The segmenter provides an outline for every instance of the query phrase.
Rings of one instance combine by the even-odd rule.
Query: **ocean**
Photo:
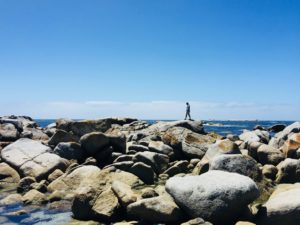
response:
[[[243,131],[244,130],[252,130],[256,125],[260,125],[267,128],[276,124],[280,124],[289,125],[293,123],[295,121],[255,121],[245,121],[247,120],[243,121],[225,120],[227,121],[221,120],[206,120],[208,121],[204,121],[204,128],[206,132],[214,132],[219,134],[225,136],[228,134],[240,135]],[[50,124],[55,122],[55,119],[36,119],[37,122],[41,127],[45,127]],[[158,120],[144,120],[151,124],[155,124]],[[161,121],[173,121],[171,120],[159,120]]]

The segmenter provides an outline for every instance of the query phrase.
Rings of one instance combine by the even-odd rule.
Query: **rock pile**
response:
[[[0,117],[0,148],[1,152],[0,173],[0,188],[14,187],[16,192],[1,200],[0,205],[8,205],[18,203],[36,205],[64,201],[72,201],[70,210],[76,220],[91,220],[104,223],[135,224],[142,222],[149,224],[207,224],[222,225],[241,224],[274,225],[278,224],[297,225],[300,218],[299,207],[300,183],[300,121],[286,127],[280,124],[267,129],[257,125],[253,131],[244,131],[239,137],[231,135],[225,137],[212,133],[205,133],[202,121],[158,122],[152,125],[146,122],[128,118],[113,118],[78,121],[60,119],[45,128],[41,128],[29,117]],[[272,132],[277,132],[274,136]]]

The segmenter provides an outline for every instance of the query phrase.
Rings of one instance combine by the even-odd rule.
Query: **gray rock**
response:
[[[12,187],[10,186],[15,186],[19,183],[20,179],[20,177],[17,171],[10,167],[8,164],[4,163],[0,163],[0,189],[3,188]]]
[[[128,151],[134,150],[132,151],[140,152],[149,151],[149,148],[147,146],[136,144],[132,144],[128,147]]]
[[[164,172],[164,173],[169,175],[169,177],[175,176],[177,174],[183,173],[187,173],[188,171],[189,162],[185,160],[183,160],[178,162],[177,162],[172,166],[165,171]]]
[[[47,203],[47,200],[46,195],[36,190],[32,189],[23,196],[22,199],[24,203],[24,204],[29,205],[27,204],[35,205],[39,205]]]
[[[82,147],[86,152],[88,155],[92,156],[104,149],[109,145],[109,138],[104,134],[100,132],[92,132],[94,133],[89,133],[85,135],[80,138],[80,142]]]
[[[210,223],[205,221],[201,218],[196,218],[181,224],[182,225],[214,225]]]
[[[276,179],[276,174],[277,176],[278,171],[277,167],[273,165],[271,165],[267,164],[263,166],[262,173],[265,177],[269,179],[274,180]]]
[[[112,189],[115,194],[118,198],[122,206],[126,208],[129,204],[136,202],[137,198],[137,195],[135,194],[134,193],[129,185],[126,184],[118,181],[113,181],[112,184]]]
[[[19,181],[19,183],[17,189],[18,192],[20,193],[27,192],[32,189],[31,184],[32,184],[36,182],[35,178],[31,177],[25,177],[23,178]]]
[[[300,188],[291,189],[271,196],[262,209],[260,214],[260,219],[257,224],[262,225],[298,225],[300,218]]]
[[[146,198],[153,198],[159,196],[159,195],[153,188],[149,187],[145,188],[144,188],[141,193],[141,197],[145,199]]]
[[[251,157],[238,154],[223,154],[225,155],[220,155],[213,158],[210,163],[210,170],[219,170],[236,173],[247,176],[255,180],[259,180],[263,177],[259,168],[256,161],[252,158]]]
[[[116,216],[118,209],[120,206],[118,200],[118,199],[114,193],[114,192],[110,189],[103,191],[98,197],[93,205],[92,210],[92,212],[96,219],[110,221]]]
[[[159,174],[166,170],[168,166],[169,161],[169,157],[163,154],[156,153],[152,152],[147,151],[143,152],[140,152],[134,155],[133,160],[135,162],[142,162],[146,164],[151,166],[154,171],[158,174]]]
[[[31,139],[36,140],[45,141],[49,140],[49,136],[43,132],[44,131],[40,128],[25,128],[22,133],[21,136],[22,137],[26,137],[30,136]]]
[[[150,166],[146,164],[141,162],[138,162],[131,166],[131,169],[130,167],[129,172],[135,175],[141,179],[141,180],[147,184],[153,184],[155,179],[155,174],[151,166]]]
[[[288,126],[282,131],[276,134],[274,138],[273,137],[269,144],[276,148],[280,148],[288,138],[289,135],[293,133],[299,133],[300,131],[300,122],[296,122]]]
[[[0,122],[0,141],[15,141],[20,137],[20,133],[19,132],[14,125],[10,123],[6,123],[2,124]]]
[[[79,144],[74,142],[61,142],[55,147],[54,152],[55,153],[61,157],[69,160],[72,159],[74,159],[82,162],[83,161],[84,161],[86,156],[85,153]]]
[[[22,199],[22,195],[18,194],[11,194],[6,197],[0,200],[0,206],[7,206],[17,204],[21,204],[23,203]]]
[[[55,180],[64,174],[63,171],[62,171],[58,169],[57,169],[51,173],[48,177],[48,181],[51,182]]]
[[[49,145],[56,146],[60,143],[63,142],[78,142],[79,140],[78,138],[70,133],[67,132],[63,130],[56,130],[55,134],[51,137],[48,143]]]
[[[168,157],[173,159],[175,156],[173,148],[165,144],[161,141],[150,141],[149,144],[148,149],[149,147],[149,151],[156,152],[158,153],[167,155]]]
[[[234,173],[232,173],[221,171],[210,171],[199,176],[179,177],[174,177],[169,179],[166,184],[166,191],[174,198],[176,203],[192,218],[200,217],[211,222],[216,225],[229,223],[234,221],[239,214],[245,207],[259,196],[259,190],[255,183],[248,177]]]
[[[276,124],[272,126],[267,129],[271,132],[277,133],[283,131],[286,127],[286,125],[282,124]]]
[[[205,159],[210,160],[219,155],[226,154],[241,154],[239,147],[233,142],[229,140],[225,139],[226,140],[218,140],[215,144],[211,144],[208,149],[204,157]]]
[[[129,205],[127,209],[128,214],[136,218],[147,221],[155,223],[159,222],[164,223],[176,222],[182,218],[182,213],[179,207],[170,199],[162,197],[154,197],[156,198],[152,198],[144,199]]]
[[[215,143],[216,139],[208,135],[199,134],[191,131],[185,128],[179,127],[169,128],[164,134],[162,139],[164,143],[170,146],[175,150],[173,151],[177,150],[175,154],[177,158],[182,158],[179,154],[178,152],[182,152],[182,154],[186,157],[190,159],[195,158],[202,158],[207,150],[210,144]]]
[[[300,160],[287,158],[288,159],[286,159],[278,164],[277,166],[278,172],[276,178],[276,182],[279,183],[293,183],[300,182]]]
[[[56,169],[66,170],[68,164],[67,160],[63,159],[55,154],[49,153],[51,150],[50,148],[42,144],[38,141],[36,141],[29,139],[19,139],[19,140],[11,144],[6,147],[1,151],[1,155],[4,161],[6,162],[14,168],[15,168],[24,176],[31,176],[37,179],[41,179],[48,176],[52,172]]]
[[[276,165],[280,162],[284,160],[284,154],[279,150],[269,145],[262,145],[258,148],[257,152],[258,160],[261,164],[269,164]]]

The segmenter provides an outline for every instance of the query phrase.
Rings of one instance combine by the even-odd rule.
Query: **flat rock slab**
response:
[[[25,138],[22,138],[6,147],[1,151],[1,155],[2,159],[14,168],[18,170],[21,175],[26,176],[32,176],[37,179],[41,179],[45,177],[55,170],[55,169],[59,169],[64,170],[67,166],[68,162],[55,154],[50,153],[48,152],[52,149],[40,143],[40,142]]]

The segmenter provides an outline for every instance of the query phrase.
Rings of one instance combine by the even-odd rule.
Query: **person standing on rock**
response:
[[[190,111],[190,105],[187,101],[186,104],[186,111],[185,120],[186,120],[188,116],[190,121],[191,120]]]

